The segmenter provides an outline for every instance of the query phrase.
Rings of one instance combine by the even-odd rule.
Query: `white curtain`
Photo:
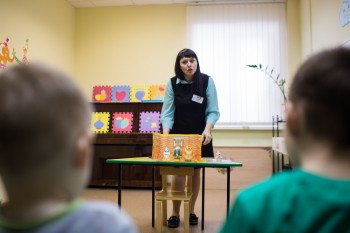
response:
[[[201,70],[213,78],[217,89],[221,116],[215,128],[249,128],[254,129],[271,127],[272,115],[282,115],[283,96],[277,85],[267,76],[259,70],[247,67],[248,64],[262,64],[264,70],[267,65],[269,73],[274,68],[272,75],[277,76],[278,72],[281,78],[286,79],[287,70],[286,11],[285,3],[266,3],[262,4],[247,4],[188,6],[187,11],[187,23],[189,47],[197,53]]]

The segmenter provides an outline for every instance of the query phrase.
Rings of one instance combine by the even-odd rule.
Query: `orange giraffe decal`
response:
[[[5,42],[0,43],[0,68],[5,68],[7,64],[7,62],[11,63],[15,60],[14,59],[13,55],[15,52],[13,47],[12,54],[12,58],[10,57],[10,53],[8,45],[9,40],[10,39],[6,38]]]

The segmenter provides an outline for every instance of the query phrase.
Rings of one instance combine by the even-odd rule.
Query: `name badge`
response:
[[[203,97],[193,94],[192,101],[202,104],[204,99]]]

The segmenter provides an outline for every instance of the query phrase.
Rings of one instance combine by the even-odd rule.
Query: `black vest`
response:
[[[192,101],[193,94],[192,87],[193,84],[182,84],[180,83],[176,84],[177,77],[173,77],[171,80],[172,87],[174,94],[175,113],[174,114],[174,124],[170,133],[173,134],[202,134],[206,126],[205,113],[207,105],[207,99],[206,95],[202,96],[204,98],[202,104]],[[213,151],[212,142],[206,146],[202,146],[202,157],[214,157]],[[203,93],[205,93],[208,85],[209,76],[202,74]]]

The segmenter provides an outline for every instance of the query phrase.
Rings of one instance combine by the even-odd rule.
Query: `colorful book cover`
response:
[[[149,86],[145,85],[133,85],[131,86],[130,95],[130,101],[133,102],[142,102],[144,100],[150,100],[149,95]]]
[[[151,85],[150,88],[150,100],[157,100],[162,101],[164,100],[166,85],[164,84],[162,85]]]
[[[120,85],[116,85],[112,87],[112,102],[130,102],[130,86],[125,85],[125,86]]]
[[[112,132],[115,133],[130,133],[132,132],[133,120],[133,113],[131,112],[115,112],[113,115],[113,123]]]
[[[167,134],[153,133],[152,158],[157,160],[164,161],[185,161],[192,162],[201,161],[202,136],[198,134]]]
[[[111,100],[111,93],[112,89],[111,86],[94,86],[93,89],[92,101],[95,102],[110,102]]]
[[[140,117],[139,130],[142,134],[143,133],[160,132],[160,112],[140,112]]]
[[[91,116],[91,123],[90,128],[92,132],[97,133],[107,133],[109,130],[109,125],[110,113],[106,112],[93,112]]]

